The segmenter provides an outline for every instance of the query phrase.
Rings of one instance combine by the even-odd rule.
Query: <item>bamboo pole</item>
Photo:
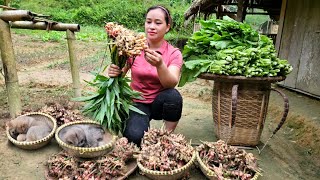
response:
[[[57,23],[53,23],[51,27],[48,22],[37,22],[35,23],[31,21],[16,21],[14,22],[10,22],[11,28],[27,29],[31,29],[35,30],[35,29],[39,30],[50,30],[61,31],[65,31],[69,29],[71,31],[76,32],[80,31],[80,25],[76,24],[71,24]],[[50,28],[48,29],[48,26],[50,26]]]
[[[2,8],[6,10],[16,10],[16,8],[13,8],[6,5],[0,5],[0,8]]]
[[[18,77],[16,69],[16,65],[13,46],[10,30],[9,24],[1,19],[0,20],[0,43],[1,57],[2,59],[5,78],[5,81],[8,98],[9,110],[11,118],[15,117],[21,113],[21,100],[19,88]]]
[[[4,5],[7,6],[9,5],[10,1],[11,0],[4,0]]]
[[[71,70],[73,83],[74,95],[76,97],[80,97],[81,95],[81,88],[79,72],[79,68],[80,64],[78,60],[75,55],[75,46],[74,48],[75,35],[73,31],[69,30],[66,31],[68,46],[69,50],[69,54]]]
[[[5,21],[11,21],[32,20],[34,18],[32,13],[30,11],[24,10],[7,10],[0,13],[0,19],[4,20]]]

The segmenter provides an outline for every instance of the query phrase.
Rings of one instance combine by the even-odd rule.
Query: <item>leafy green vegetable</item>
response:
[[[187,83],[195,80],[200,74],[205,72],[210,73],[224,75],[236,75],[248,77],[280,76],[284,76],[288,74],[292,71],[292,67],[287,60],[282,60],[277,58],[275,49],[272,40],[266,36],[261,35],[247,24],[238,22],[230,18],[226,17],[224,20],[212,19],[205,21],[201,21],[201,29],[193,34],[188,40],[183,51],[183,55],[185,62],[182,68],[182,73],[179,85],[180,87]]]
[[[76,98],[73,100],[86,102],[85,106],[82,108],[82,112],[97,121],[110,131],[116,134],[123,133],[125,126],[125,121],[128,119],[130,110],[142,114],[146,114],[133,106],[133,99],[142,99],[139,92],[132,90],[129,85],[130,79],[124,75],[122,75],[113,78],[107,77],[98,73],[94,73],[95,77],[92,82],[87,82],[89,85],[95,88],[95,92],[89,94],[88,96]],[[106,28],[110,41],[108,44],[110,53],[111,63],[117,65],[121,70],[125,66],[129,57],[133,58],[137,55],[139,55],[142,49],[145,48],[145,36],[141,34],[137,34],[121,26],[114,23],[107,23]]]
[[[82,101],[86,102],[85,106],[81,109],[85,116],[86,115],[90,116],[112,132],[116,133],[122,133],[125,127],[125,121],[129,115],[129,110],[144,114],[143,112],[133,106],[132,98],[141,99],[140,93],[132,90],[129,85],[130,79],[126,77],[120,77],[112,78],[106,77],[97,73],[94,80],[90,84],[90,86],[95,87],[97,91],[90,95],[73,99],[77,101]]]

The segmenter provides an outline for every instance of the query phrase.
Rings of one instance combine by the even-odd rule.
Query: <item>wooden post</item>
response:
[[[237,16],[236,20],[239,22],[243,22],[244,18],[245,20],[247,5],[248,7],[248,0],[238,0],[238,6],[237,4],[238,9],[237,12]]]
[[[277,53],[277,56],[279,56],[279,54],[281,42],[282,35],[284,23],[286,11],[287,5],[287,0],[282,0],[282,5],[281,7],[280,18],[278,32],[277,34],[276,41],[275,45]]]
[[[18,77],[16,69],[16,65],[14,53],[9,24],[1,19],[0,20],[0,43],[1,57],[2,59],[5,78],[5,81],[8,98],[9,110],[11,118],[15,117],[21,113],[21,100],[19,88]]]
[[[72,77],[73,82],[74,96],[76,97],[80,97],[81,95],[81,88],[79,72],[79,68],[80,64],[75,55],[75,51],[74,44],[75,36],[73,31],[70,31],[69,28],[66,32],[67,36],[68,47],[69,53],[70,62]]]
[[[215,19],[223,19],[223,13],[222,15],[223,8],[221,4],[218,5],[217,18]]]

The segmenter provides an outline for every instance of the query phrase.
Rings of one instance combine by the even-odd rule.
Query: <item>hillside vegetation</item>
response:
[[[175,45],[179,39],[185,39],[193,33],[193,23],[191,23],[187,26],[184,25],[184,14],[191,4],[192,0],[159,0],[155,1],[151,0],[128,0],[124,1],[114,0],[46,0],[45,3],[41,0],[10,0],[10,6],[18,9],[29,10],[35,13],[49,15],[51,20],[66,23],[75,23],[81,25],[81,32],[77,34],[77,38],[81,40],[103,40],[106,38],[103,27],[106,22],[117,22],[131,29],[138,31],[144,31],[144,16],[147,8],[153,5],[162,5],[168,8],[171,13],[173,21],[172,30],[166,35],[166,39]],[[14,32],[17,33],[30,34],[45,41],[59,41],[65,34],[61,32],[52,32],[19,30],[15,29]],[[247,21],[249,24],[255,27],[268,19],[268,16],[248,16]],[[0,0],[0,4],[4,4],[4,0]],[[197,18],[198,21],[201,18]]]
[[[10,6],[21,9],[29,10],[33,12],[52,16],[51,19],[60,22],[64,22],[75,23],[83,25],[103,26],[107,22],[118,22],[129,28],[134,29],[143,30],[144,15],[147,8],[153,5],[163,5],[170,10],[174,22],[173,29],[176,31],[181,31],[183,26],[183,14],[190,5],[190,0],[158,0],[157,2],[150,0],[128,0],[124,1],[114,0],[45,0],[45,7],[42,0],[30,0],[26,1],[18,0],[10,0]],[[3,0],[1,0],[0,4],[3,4]]]

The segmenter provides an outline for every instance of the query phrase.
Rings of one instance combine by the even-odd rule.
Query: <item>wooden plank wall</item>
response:
[[[320,97],[320,0],[287,0],[286,3],[285,12],[283,16],[283,25],[280,39],[278,51],[279,57],[283,59],[288,59],[293,68],[292,73],[288,75],[283,84],[285,86]]]

